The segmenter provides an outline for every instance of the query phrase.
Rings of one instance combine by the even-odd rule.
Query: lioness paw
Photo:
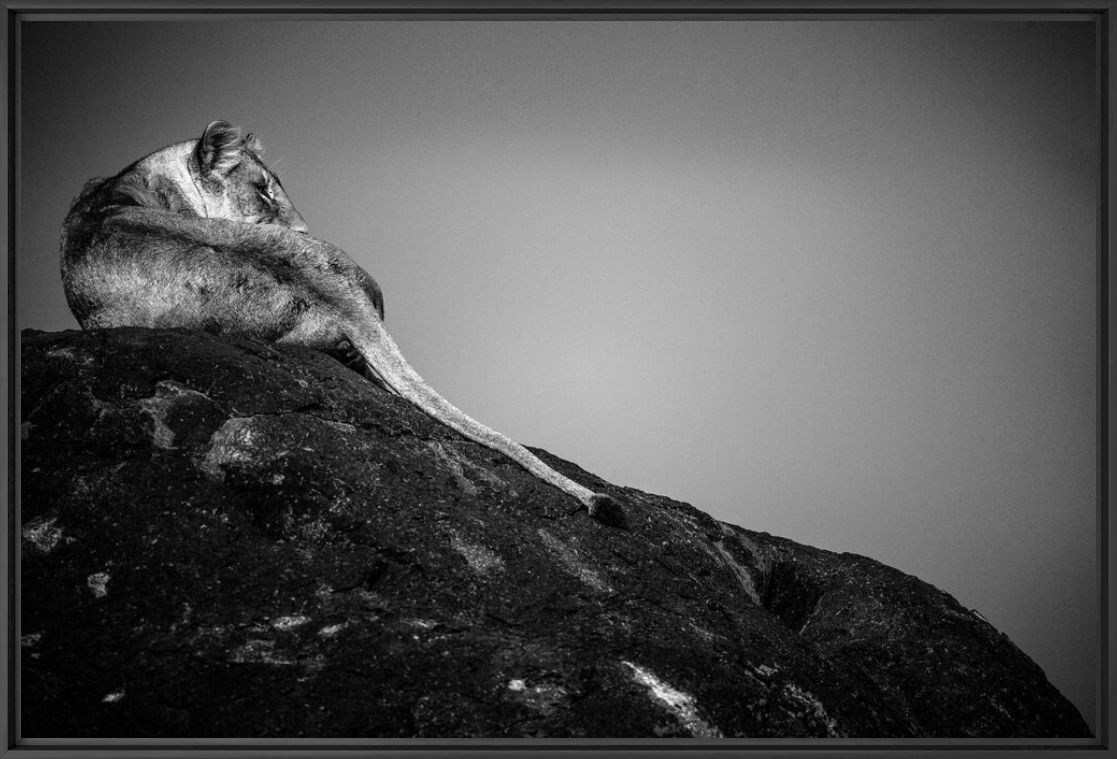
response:
[[[621,529],[628,529],[629,525],[625,514],[620,504],[613,497],[603,494],[594,494],[587,508],[591,517],[607,525]]]

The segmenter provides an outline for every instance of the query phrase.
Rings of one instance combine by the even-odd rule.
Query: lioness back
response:
[[[222,248],[239,239],[250,245],[269,225],[303,233],[308,228],[284,190],[277,175],[262,162],[259,141],[220,120],[207,126],[201,138],[172,144],[137,161],[112,178],[90,180],[72,206],[62,226],[62,274],[65,293],[72,312],[83,327],[116,326],[210,326],[204,323],[193,325],[183,315],[206,312],[195,300],[213,288],[206,276],[184,276],[188,263],[191,271],[221,277],[221,266],[206,268],[207,258],[220,257]],[[238,274],[251,289],[252,268],[241,267]],[[260,292],[275,278],[267,272],[261,272]],[[237,233],[242,225],[250,225],[254,235]]]

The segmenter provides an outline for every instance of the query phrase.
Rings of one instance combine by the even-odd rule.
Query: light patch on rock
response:
[[[49,358],[60,358],[84,365],[89,365],[94,363],[94,359],[87,354],[72,347],[64,347],[60,348],[54,348],[48,351],[45,355]]]
[[[228,420],[211,436],[209,448],[199,467],[206,474],[215,479],[224,479],[223,465],[245,463],[252,460],[256,443],[256,434],[253,428],[255,420],[251,417],[235,417]]]
[[[96,598],[102,598],[108,595],[107,586],[111,576],[106,572],[98,572],[92,574],[87,577],[87,586],[92,592]]]
[[[326,638],[331,638],[335,637],[344,629],[348,626],[348,623],[343,622],[322,627],[318,632],[318,636]]]
[[[102,699],[102,703],[115,703],[120,701],[125,697],[125,692],[122,688],[121,690],[112,692],[105,695]]]
[[[544,682],[532,685],[521,679],[510,679],[506,688],[512,693],[513,699],[527,707],[546,715],[552,713],[563,703],[568,700],[568,693],[564,688],[554,683]]]
[[[742,588],[754,603],[758,606],[762,606],[762,602],[753,582],[752,577],[748,570],[738,562],[731,552],[719,542],[713,544],[715,549],[722,560],[725,564],[733,573],[736,577]]]
[[[373,612],[383,612],[388,606],[388,602],[382,595],[364,588],[357,588],[346,592],[355,600],[359,601],[372,618],[376,618],[379,616]]]
[[[455,449],[451,447],[449,452],[462,464],[463,469],[467,469],[474,476],[484,481],[497,490],[505,490],[510,487],[508,482],[495,474],[485,467],[470,460]]]
[[[470,543],[461,538],[457,533],[453,532],[451,536],[451,547],[463,557],[474,571],[480,574],[487,574],[493,570],[503,569],[504,563],[499,555],[485,547]]]
[[[174,381],[164,380],[156,384],[156,395],[139,400],[137,404],[152,420],[153,424],[152,437],[153,444],[160,449],[171,450],[175,448],[175,435],[173,431],[166,423],[167,414],[177,406],[185,399],[194,398],[209,399],[204,394],[186,387]]]
[[[327,538],[331,533],[331,527],[328,522],[321,518],[299,525],[295,531],[295,539],[303,543],[310,544],[314,544]],[[290,518],[289,512],[284,512],[285,521]],[[308,558],[313,554],[303,551],[305,557]],[[286,529],[291,529],[291,524],[285,524]]]
[[[990,704],[1002,715],[1009,720],[1013,720],[1013,716],[1003,705],[996,697],[990,699]]]
[[[843,737],[837,729],[836,721],[829,716],[823,705],[816,696],[792,683],[786,683],[783,690],[788,697],[802,705],[805,711],[824,724],[827,731],[827,737]]]
[[[722,732],[715,726],[710,725],[698,716],[696,700],[690,695],[676,689],[656,676],[645,668],[628,661],[621,662],[630,669],[634,680],[648,689],[653,699],[667,709],[692,736],[702,738],[723,738]]]
[[[293,615],[280,617],[271,621],[271,626],[280,631],[289,631],[306,624],[310,621],[310,618],[304,615]]]
[[[463,454],[452,444],[438,441],[433,441],[428,444],[450,470],[456,480],[460,476],[459,485],[464,491],[470,494],[476,494],[476,487],[470,477],[481,480],[497,490],[505,490],[509,487],[507,482],[495,474],[486,467],[479,465]],[[468,469],[469,475],[465,475]]]
[[[21,531],[22,538],[44,553],[52,552],[64,538],[63,531],[56,524],[57,518],[40,516],[24,525]],[[66,538],[67,542],[73,539]]]
[[[232,663],[245,664],[266,664],[279,667],[296,666],[301,666],[312,672],[317,672],[324,666],[325,660],[322,655],[297,660],[283,657],[274,653],[275,641],[267,639],[253,638],[231,651],[227,659]]]
[[[753,668],[755,671],[764,676],[769,678],[778,672],[778,668],[766,665],[759,665]]]
[[[733,538],[740,543],[753,555],[759,557],[762,553],[758,545],[744,534],[740,532],[731,525],[721,522],[720,524],[723,535]]]
[[[702,525],[695,516],[695,515],[687,511],[673,509],[663,510],[661,518],[665,517],[671,520],[678,528],[681,534],[698,534],[702,532]]]
[[[614,591],[594,570],[589,567],[580,559],[575,551],[543,528],[539,528],[537,532],[543,540],[546,545],[557,558],[565,571],[595,590],[605,593],[610,593]]]
[[[201,626],[196,629],[194,638],[206,640],[222,639],[230,634],[230,627],[227,625],[211,625],[209,626]]]
[[[467,495],[477,495],[478,489],[474,483],[465,476],[461,463],[449,454],[444,446],[438,441],[428,441],[428,445],[437,456],[445,467],[449,470],[460,490]]]
[[[173,431],[166,423],[166,414],[172,403],[168,398],[155,396],[138,401],[139,406],[152,420],[153,425],[152,434],[152,442],[155,447],[165,450],[173,450],[175,446],[175,435]]]
[[[429,619],[413,618],[404,620],[405,623],[413,627],[424,630],[433,629],[437,624],[437,622]]]
[[[275,644],[274,640],[260,639],[251,639],[228,654],[229,661],[236,663],[260,663],[278,666],[289,666],[296,665],[295,661],[277,656],[273,652]]]
[[[693,622],[690,622],[690,626],[699,637],[708,642],[713,641],[717,636],[711,631]]]
[[[812,610],[797,632],[798,635],[803,635],[813,620],[819,613],[820,609],[822,609],[822,602],[821,604],[822,596],[815,603]],[[879,602],[876,607],[880,608]]]
[[[21,648],[31,648],[36,646],[41,642],[42,632],[36,632],[21,635]]]

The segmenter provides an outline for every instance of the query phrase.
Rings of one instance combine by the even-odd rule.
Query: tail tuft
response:
[[[608,526],[628,530],[629,526],[627,518],[620,504],[613,497],[603,494],[594,494],[588,507],[590,516]]]

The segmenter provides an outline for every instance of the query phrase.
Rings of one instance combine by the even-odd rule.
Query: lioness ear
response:
[[[210,122],[197,145],[197,155],[202,175],[223,178],[240,163],[242,155],[243,140],[239,129],[222,120]]]

